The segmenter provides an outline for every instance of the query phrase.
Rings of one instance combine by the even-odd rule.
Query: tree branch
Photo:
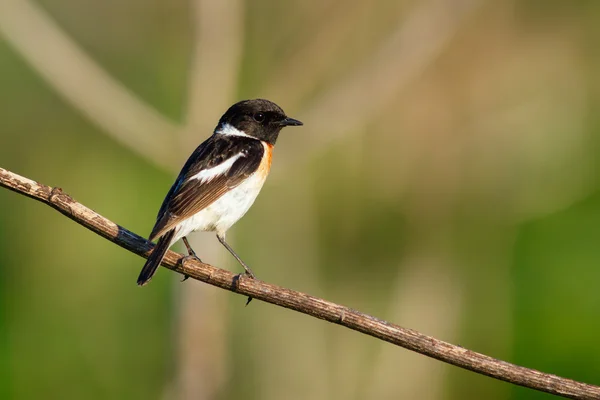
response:
[[[380,339],[396,345],[462,368],[497,379],[533,389],[573,399],[600,400],[600,387],[583,383],[508,363],[425,335],[410,329],[404,328],[334,303],[302,293],[243,276],[196,261],[191,261],[182,266],[180,262],[183,256],[170,250],[163,261],[165,267],[211,285],[322,319]],[[60,189],[47,186],[0,168],[0,186],[47,204],[71,219],[112,242],[142,257],[147,257],[153,245],[145,239],[105,218],[74,200]]]

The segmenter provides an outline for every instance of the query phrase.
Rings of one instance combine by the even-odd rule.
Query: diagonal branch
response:
[[[181,265],[182,255],[169,250],[163,262],[165,267],[211,285],[332,322],[447,363],[481,374],[529,388],[573,399],[600,400],[600,387],[583,383],[519,366],[490,357],[434,338],[354,310],[310,295],[239,275],[198,261],[186,262],[185,266]],[[47,186],[0,168],[0,186],[47,204],[76,222],[125,249],[146,258],[153,245],[145,239],[105,218],[74,200],[60,189]]]

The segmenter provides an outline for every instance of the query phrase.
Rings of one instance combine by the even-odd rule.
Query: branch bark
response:
[[[331,322],[374,337],[427,356],[483,375],[540,391],[569,398],[591,400],[600,398],[600,387],[545,373],[506,362],[460,347],[374,317],[335,303],[299,292],[240,275],[197,261],[186,262],[185,266],[181,264],[182,255],[169,250],[162,265],[167,268],[205,283]],[[149,241],[103,217],[97,213],[74,200],[60,189],[47,186],[0,168],[0,186],[37,200],[50,206],[76,222],[125,249],[146,258],[153,246]]]

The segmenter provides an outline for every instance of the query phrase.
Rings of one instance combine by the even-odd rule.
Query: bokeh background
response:
[[[222,112],[237,99],[263,97],[273,100],[306,126],[284,131],[278,143],[271,176],[253,208],[229,233],[235,247],[263,280],[320,296],[500,359],[590,383],[600,384],[600,155],[600,1],[544,0],[431,0],[417,1],[307,0],[296,2],[269,0],[1,0],[0,5],[0,166],[49,185],[58,186],[81,202],[136,233],[147,234],[172,180],[191,151],[210,134]],[[0,189],[0,399],[551,399],[543,395],[455,368],[334,325],[256,301],[244,308],[245,298],[195,282],[179,283],[179,276],[162,269],[147,288],[134,285],[143,260],[85,230],[48,207]],[[192,242],[204,260],[238,272],[240,268],[211,234],[199,233]]]

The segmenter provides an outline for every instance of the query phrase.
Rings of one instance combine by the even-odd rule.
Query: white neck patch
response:
[[[236,128],[229,124],[223,124],[222,126],[218,127],[218,129],[214,133],[219,134],[227,136],[233,136],[246,137],[253,138],[253,137],[240,130],[236,129]]]

